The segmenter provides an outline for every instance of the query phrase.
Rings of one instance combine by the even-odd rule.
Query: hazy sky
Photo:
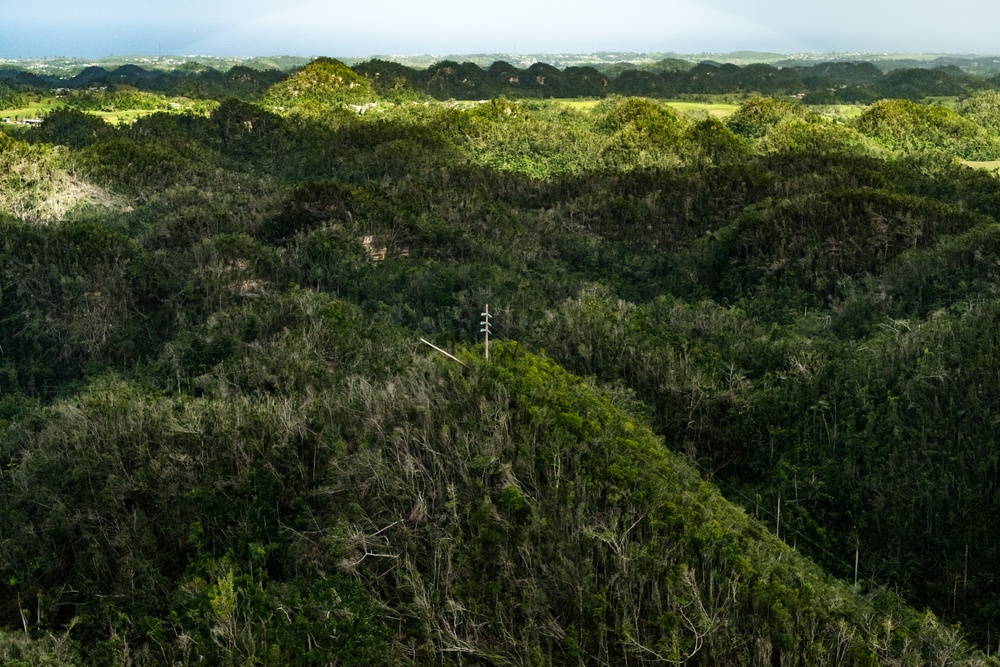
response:
[[[944,3],[927,0],[657,0],[507,0],[498,3],[475,0],[380,0],[366,3],[337,0],[169,0],[0,0],[0,58],[52,55],[100,56],[113,54],[296,55],[362,56],[376,54],[537,53],[608,51],[684,52],[755,50],[782,52],[918,52],[1000,54],[1000,2],[996,0],[954,0]]]

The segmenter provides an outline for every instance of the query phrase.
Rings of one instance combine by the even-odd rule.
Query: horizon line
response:
[[[682,58],[686,56],[737,56],[741,54],[788,58],[807,57],[913,57],[1000,58],[1000,53],[969,53],[918,51],[867,51],[857,50],[835,51],[807,51],[783,52],[749,49],[738,49],[731,51],[710,50],[685,52],[663,51],[601,50],[597,51],[543,51],[519,53],[501,51],[417,53],[371,53],[363,55],[339,55],[321,54],[297,55],[285,53],[274,53],[263,55],[223,55],[207,53],[193,54],[173,53],[163,54],[141,53],[116,54],[112,53],[100,56],[63,54],[38,56],[0,56],[0,62],[28,60],[96,60],[114,58],[168,59],[173,58],[211,58],[225,60],[243,60],[273,58],[293,58],[312,59],[326,57],[349,59],[382,58],[466,57],[503,56],[518,58],[545,56],[576,57],[605,55],[628,56],[668,56]]]

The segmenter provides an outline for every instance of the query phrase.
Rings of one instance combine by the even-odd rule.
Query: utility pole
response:
[[[485,307],[485,312],[481,313],[484,318],[484,320],[480,323],[483,328],[481,328],[480,332],[485,334],[485,361],[489,362],[489,349],[490,327],[490,318],[488,304]]]
[[[856,533],[855,537],[856,539],[856,548],[854,570],[854,586],[856,590],[858,581],[859,555],[860,547],[860,542],[859,537]]]
[[[780,540],[780,533],[781,511],[781,496],[779,491],[777,501],[776,524],[776,535]]]

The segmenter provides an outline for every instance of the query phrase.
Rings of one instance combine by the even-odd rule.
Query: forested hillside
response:
[[[499,98],[467,106],[434,103],[408,84],[322,58],[287,76],[247,73],[244,99],[149,115],[117,128],[78,108],[51,111],[40,127],[0,134],[0,653],[5,664],[897,665],[998,665],[1000,543],[996,389],[1000,364],[1000,181],[964,163],[1000,161],[1000,93],[969,88],[953,108],[897,99],[875,101],[853,120],[831,120],[792,100],[750,96],[727,118],[681,113],[653,99],[610,95],[588,111],[556,102]],[[480,329],[487,303],[492,339],[487,362]],[[460,364],[423,345],[421,337],[457,355]]]
[[[786,63],[780,66],[761,63],[741,65],[706,61],[697,63],[671,58],[640,66],[622,63],[607,66],[575,65],[558,68],[540,61],[522,68],[501,59],[485,66],[466,61],[442,60],[421,69],[376,57],[349,67],[334,59],[320,58],[304,66],[259,70],[240,64],[223,71],[193,61],[180,68],[168,70],[125,64],[110,69],[92,64],[66,77],[29,71],[8,65],[0,67],[0,105],[10,109],[9,101],[57,92],[61,104],[85,110],[125,108],[169,110],[171,101],[184,107],[196,100],[229,100],[259,101],[266,95],[283,95],[288,83],[271,90],[271,86],[307,71],[328,70],[327,75],[351,78],[360,88],[374,87],[382,100],[399,101],[435,99],[479,100],[501,96],[538,99],[557,98],[601,98],[617,95],[657,98],[764,95],[798,97],[808,104],[869,104],[882,98],[903,99],[919,102],[929,98],[963,96],[1000,87],[1000,77],[994,69],[977,76],[948,63],[922,67],[895,67],[884,70],[869,62]],[[332,95],[328,85],[310,92],[314,102],[341,100],[346,91]],[[355,88],[346,96],[360,98],[363,91]]]

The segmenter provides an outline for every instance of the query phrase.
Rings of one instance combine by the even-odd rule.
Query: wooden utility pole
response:
[[[856,548],[854,570],[854,587],[857,588],[858,578],[859,559],[860,543],[859,536],[855,534],[856,542]]]
[[[965,546],[965,563],[963,579],[963,592],[967,588],[968,574],[969,543],[967,542]]]
[[[781,510],[781,497],[779,492],[777,500],[776,525],[776,535],[780,540],[780,532]]]
[[[484,318],[484,320],[480,323],[482,327],[480,332],[485,334],[485,361],[489,362],[489,349],[490,327],[490,318],[488,304],[488,302],[485,307],[485,312],[481,313]]]

